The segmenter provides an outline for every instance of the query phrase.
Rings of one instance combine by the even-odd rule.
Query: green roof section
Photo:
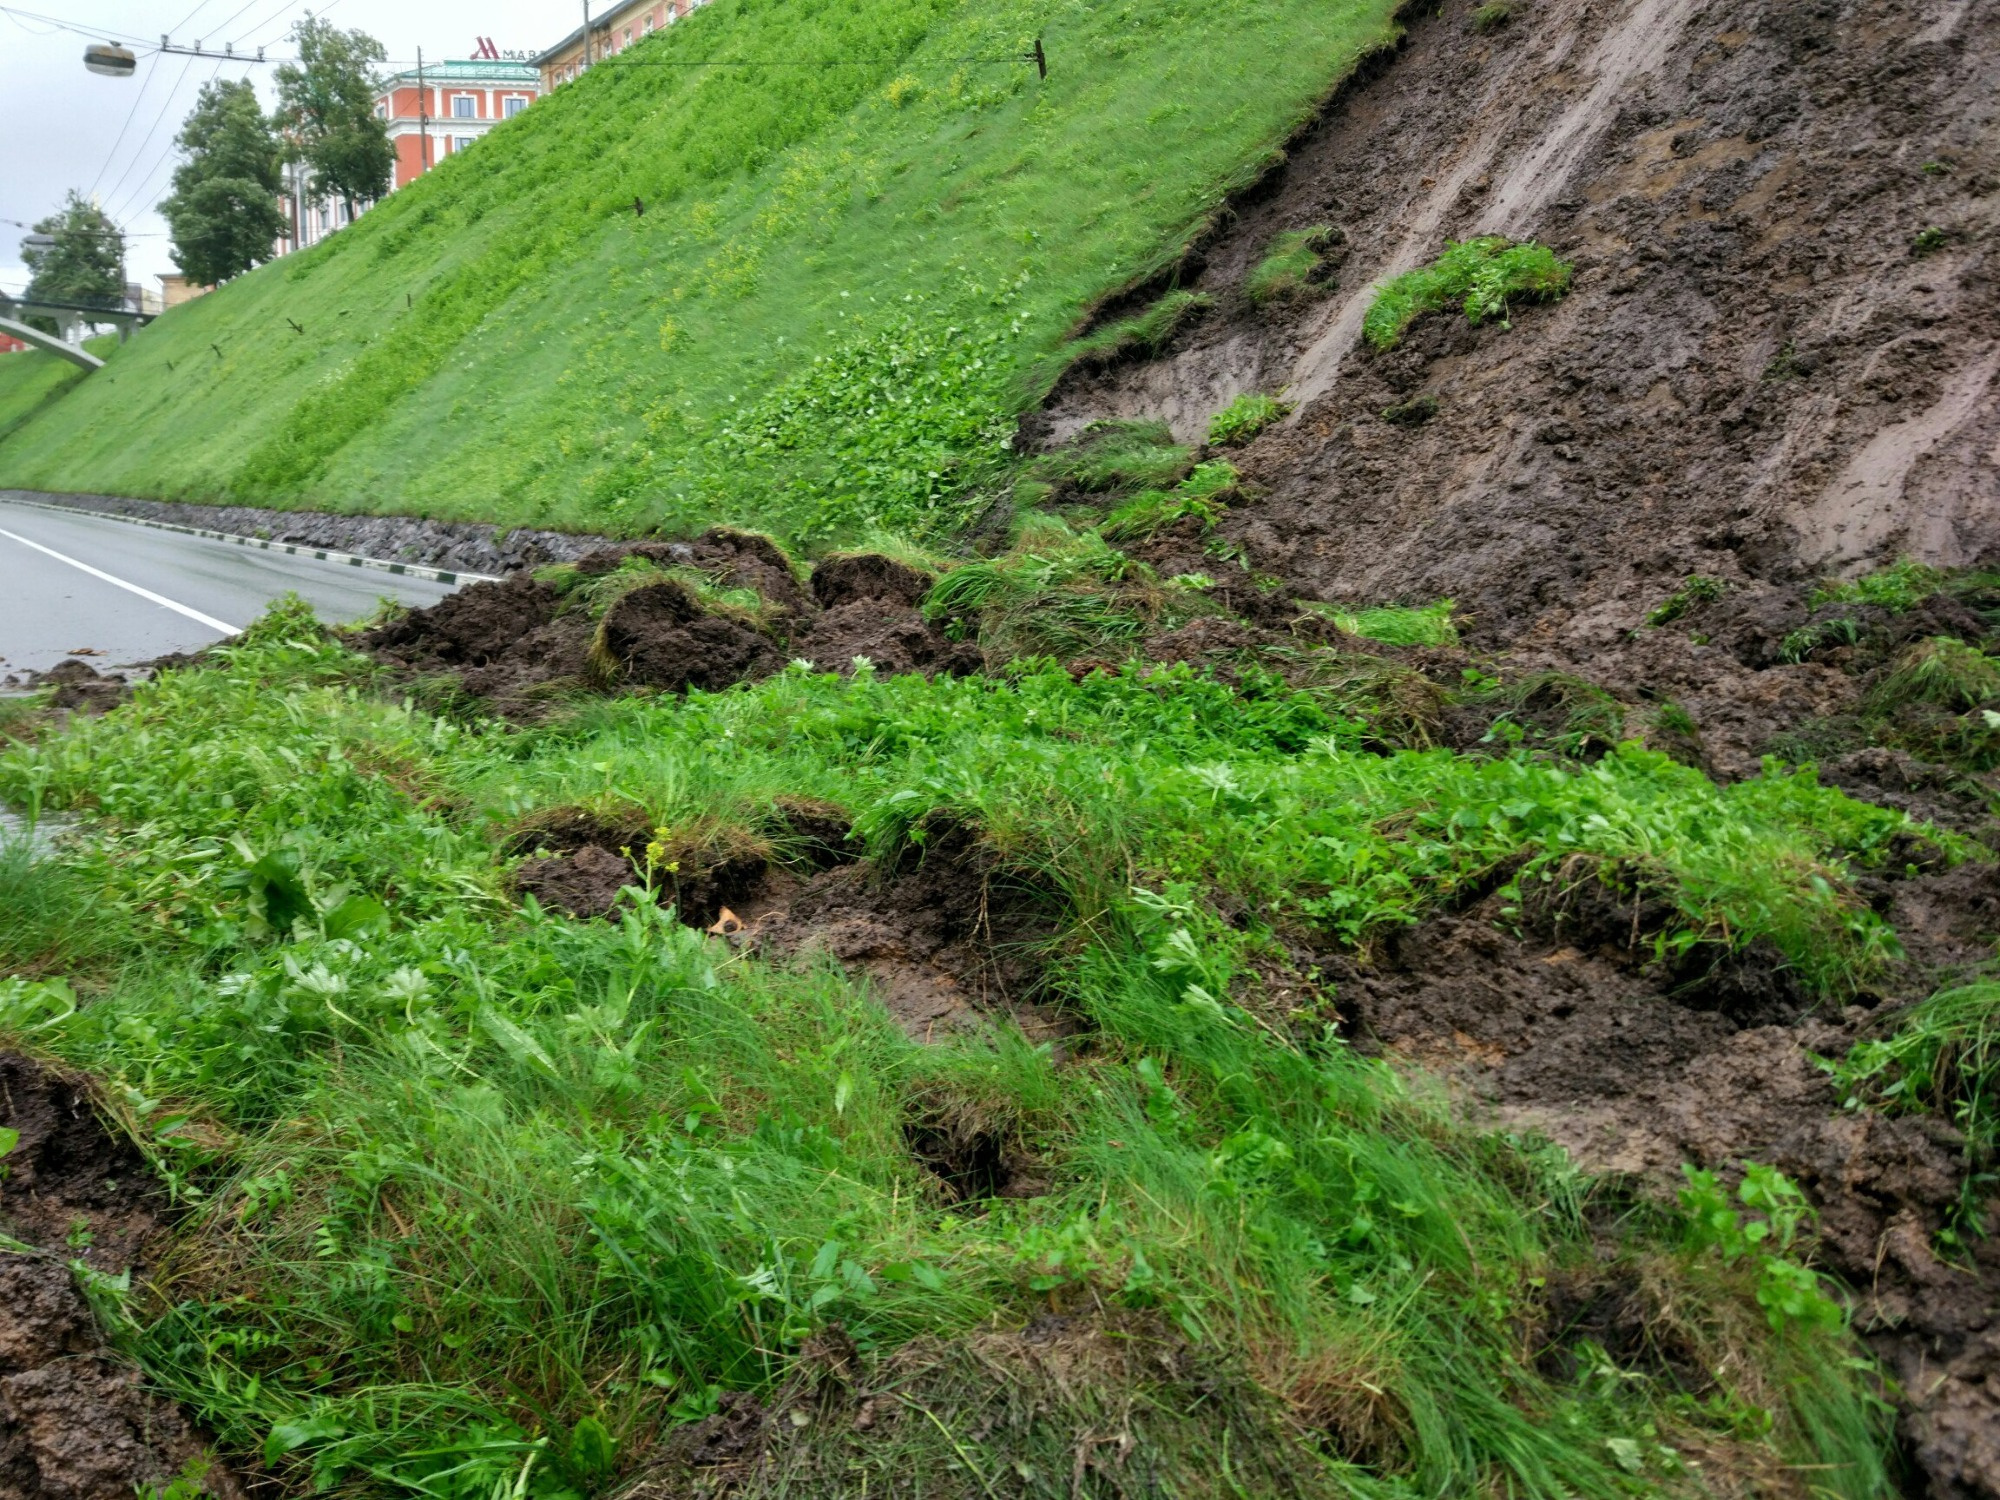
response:
[[[445,60],[434,64],[426,64],[421,72],[426,83],[460,81],[538,83],[541,75],[533,63],[508,61]],[[392,75],[393,81],[415,81],[419,70],[412,67]]]

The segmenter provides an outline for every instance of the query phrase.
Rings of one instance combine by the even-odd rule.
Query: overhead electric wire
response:
[[[190,12],[177,25],[170,29],[168,35],[183,31],[201,11],[207,7],[211,0],[198,0],[198,2]]]
[[[126,217],[143,202],[146,209],[153,207],[151,184],[178,144],[177,133],[175,137],[170,137],[165,146],[150,166],[135,183],[132,192],[120,203],[117,217]],[[212,84],[224,69],[226,62],[218,62],[208,82]]]
[[[148,60],[149,66],[118,133],[113,143],[92,182],[88,196],[95,196],[97,188],[115,157],[126,136],[131,123],[159,68],[157,54]]]
[[[319,7],[317,11],[311,13],[314,19],[324,19],[325,15],[340,4],[343,0],[329,0],[326,4]],[[291,29],[289,25],[284,32],[277,33],[259,45],[263,47],[269,47],[289,34]]]
[[[231,26],[246,12],[256,4],[258,0],[245,0],[244,4],[235,12],[223,21],[214,25],[212,29],[216,34],[227,30]]]
[[[241,43],[254,33],[261,32],[280,16],[293,9],[304,0],[282,0],[277,8],[247,28],[239,35],[232,39],[229,45],[233,46]]]
[[[43,22],[59,29],[97,40],[109,39],[147,45],[152,39],[106,27],[85,27],[64,19],[7,6],[0,6],[0,14]]]
[[[132,158],[118,180],[105,195],[106,200],[114,197],[124,185],[132,170],[151,143],[187,76],[194,59],[190,58],[183,65],[182,71],[167,94],[143,142],[136,148]]]

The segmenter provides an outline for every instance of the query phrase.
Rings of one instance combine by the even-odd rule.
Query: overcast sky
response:
[[[165,224],[155,210],[178,159],[171,144],[203,83],[217,76],[249,77],[271,103],[270,69],[150,53],[164,32],[178,45],[195,43],[286,56],[288,27],[308,11],[376,36],[396,64],[423,50],[426,60],[469,57],[478,36],[491,37],[498,49],[540,50],[580,24],[581,0],[262,0],[4,0],[0,0],[0,286],[19,292],[28,279],[18,251],[23,228],[56,209],[70,187],[92,195],[130,235],[127,279],[153,285],[152,277],[173,270]],[[137,73],[128,79],[103,78],[85,71],[81,53],[93,39],[126,43],[140,53]]]

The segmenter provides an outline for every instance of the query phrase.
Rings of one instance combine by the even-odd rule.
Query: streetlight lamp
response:
[[[127,78],[132,76],[136,67],[136,55],[128,48],[106,43],[87,46],[84,56],[84,63],[88,71],[101,76]]]

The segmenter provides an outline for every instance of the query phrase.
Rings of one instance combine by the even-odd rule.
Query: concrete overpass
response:
[[[15,318],[0,315],[0,332],[10,335],[34,347],[45,350],[87,370],[102,368],[104,361],[76,344],[72,344],[57,335],[49,334]]]
[[[61,357],[87,370],[100,369],[105,361],[81,348],[80,337],[75,341],[40,331],[25,321],[24,314],[46,314],[59,320],[66,330],[79,333],[84,325],[110,322],[118,327],[121,344],[131,331],[152,321],[154,314],[137,310],[124,303],[103,304],[9,297],[0,293],[0,330],[36,347]]]

